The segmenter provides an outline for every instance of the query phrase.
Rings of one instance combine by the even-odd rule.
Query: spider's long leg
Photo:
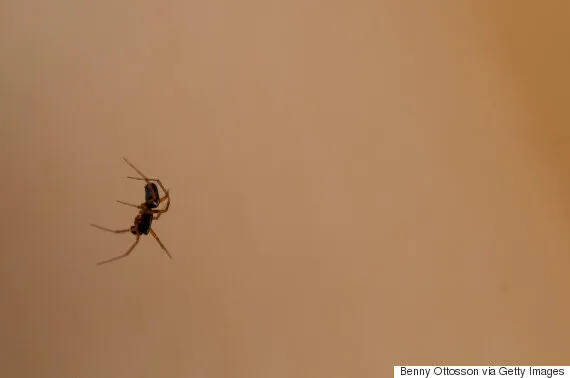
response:
[[[154,237],[161,247],[172,260],[172,256],[171,255],[163,244],[160,240],[156,233],[151,229],[149,229],[149,231],[153,237]]]
[[[106,260],[100,262],[96,265],[100,265],[104,264],[123,258],[128,256],[132,251],[138,243],[140,239],[140,235],[137,235],[136,239],[134,243],[125,254]]]
[[[159,202],[161,203],[165,200],[168,199],[167,203],[165,208],[164,208],[162,213],[159,213],[152,219],[155,220],[159,219],[161,215],[168,211],[170,204],[170,200],[169,193],[170,189],[168,190],[166,190],[166,196],[162,197]]]
[[[166,208],[162,210],[157,210],[153,209],[149,210],[148,211],[155,214],[162,214],[167,212],[169,210]]]
[[[133,179],[144,180],[151,189],[154,195],[153,199],[148,201],[147,203],[151,203],[155,200],[159,198],[159,193],[155,193],[154,189],[150,186],[150,180],[137,168],[124,157],[123,156],[124,161],[134,169],[141,177],[142,178],[135,178]],[[133,178],[134,177],[126,176],[129,178]]]
[[[124,157],[123,156],[124,161],[129,165],[141,176],[143,180],[147,181],[147,183],[150,183],[148,178],[137,168]]]
[[[123,201],[117,200],[117,202],[122,204],[126,205],[140,209],[141,209],[141,206],[140,205],[136,205],[128,203]]]
[[[161,198],[159,202],[161,203],[165,200],[170,199],[170,189],[169,189],[165,191],[166,195]],[[169,206],[169,203],[168,204]]]
[[[129,232],[131,231],[130,227],[129,229],[118,230],[114,230],[106,228],[103,227],[95,224],[91,224],[91,226],[92,226],[99,229],[110,232],[117,233],[124,233]]]

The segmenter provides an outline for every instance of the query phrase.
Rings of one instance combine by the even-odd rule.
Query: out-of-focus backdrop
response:
[[[72,1],[6,0],[0,6],[0,143],[2,208],[0,250],[0,376],[72,378],[179,377],[388,377],[394,364],[568,364],[570,228],[569,127],[570,4],[565,1],[262,1]],[[142,202],[143,183],[125,179],[134,173],[120,158],[124,156],[172,190],[172,209],[153,226],[175,258],[170,261],[150,237],[145,237],[130,258],[98,268],[96,262],[126,252],[134,237],[103,232],[88,226],[91,222],[114,228],[128,228],[137,212],[114,201]]]

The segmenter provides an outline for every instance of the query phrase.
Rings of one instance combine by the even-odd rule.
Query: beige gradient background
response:
[[[569,332],[570,178],[568,89],[570,85],[569,8],[568,1],[260,1],[74,1],[4,0],[0,8],[0,140],[2,196],[0,283],[0,377],[167,377],[289,378],[312,377],[390,377],[393,364],[570,364]],[[141,202],[142,184],[124,178],[133,173],[120,157],[127,156],[149,176],[159,176],[172,191],[172,209],[154,227],[175,258],[170,261],[151,238],[144,238],[130,258],[98,268],[97,261],[125,252],[133,236],[107,234],[88,226],[92,222],[115,228],[129,227],[136,212],[113,201]]]

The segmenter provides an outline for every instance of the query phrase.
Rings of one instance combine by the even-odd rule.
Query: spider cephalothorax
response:
[[[135,242],[125,254],[106,260],[100,262],[99,265],[113,261],[128,256],[139,242],[141,235],[151,234],[171,259],[172,257],[151,227],[153,220],[159,219],[161,215],[168,211],[170,204],[170,195],[168,190],[166,190],[159,179],[149,179],[125,158],[123,158],[142,178],[128,176],[129,179],[142,180],[146,181],[145,190],[145,201],[140,205],[135,205],[121,201],[117,202],[130,206],[135,207],[139,209],[139,213],[136,217],[133,225],[129,229],[119,230],[112,230],[93,224],[94,227],[107,231],[117,233],[123,233],[130,232],[137,237]],[[155,182],[159,185],[165,195],[161,198],[159,194],[158,188]],[[166,201],[166,206],[160,210],[155,209],[164,201]]]

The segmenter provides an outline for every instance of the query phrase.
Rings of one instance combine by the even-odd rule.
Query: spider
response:
[[[139,209],[139,213],[134,220],[134,225],[128,229],[116,230],[105,228],[95,224],[90,225],[105,231],[112,232],[117,234],[130,232],[137,237],[135,242],[124,254],[99,262],[97,265],[105,264],[126,257],[131,253],[138,243],[142,235],[150,234],[154,237],[161,247],[172,260],[172,257],[151,227],[153,220],[158,220],[160,216],[168,211],[170,204],[170,198],[169,191],[166,190],[159,179],[149,179],[144,174],[125,158],[123,158],[125,162],[133,168],[142,178],[127,176],[127,178],[137,180],[143,180],[147,183],[144,187],[145,191],[145,201],[140,205],[136,205],[117,200],[119,203],[137,208]],[[162,198],[160,198],[158,188],[155,182],[159,185],[165,194]],[[165,200],[167,201],[166,206],[162,209],[156,209]]]

